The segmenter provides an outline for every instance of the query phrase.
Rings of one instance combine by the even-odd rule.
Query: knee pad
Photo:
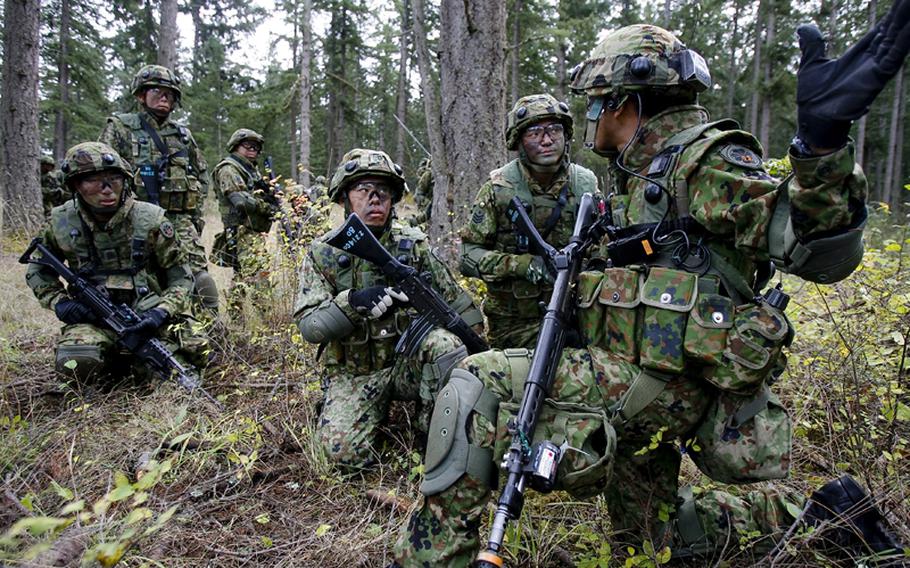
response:
[[[491,488],[496,486],[497,473],[492,449],[481,447],[468,441],[467,430],[471,413],[478,412],[495,425],[499,399],[483,385],[479,378],[465,370],[456,368],[451,373],[451,377],[437,397],[429,429],[425,462],[425,478],[420,487],[421,493],[428,496],[439,493],[452,486],[465,472],[481,480]]]
[[[206,271],[200,271],[194,274],[195,292],[200,298],[204,306],[208,309],[217,312],[219,301],[217,285],[211,275]]]
[[[55,369],[62,374],[75,377],[80,380],[84,380],[101,371],[105,364],[100,347],[96,345],[65,345],[58,346],[56,350]],[[75,362],[75,367],[70,364],[70,360]]]
[[[442,355],[437,358],[428,365],[432,375],[437,381],[437,393],[445,385],[450,373],[455,366],[468,355],[467,348],[463,345]]]

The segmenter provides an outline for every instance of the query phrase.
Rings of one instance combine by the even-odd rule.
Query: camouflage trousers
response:
[[[207,270],[207,256],[200,235],[195,226],[191,215],[182,213],[167,212],[167,218],[171,221],[175,228],[175,232],[182,247],[187,256],[189,265],[193,274]]]
[[[615,538],[638,548],[648,539],[659,549],[667,545],[680,553],[679,523],[694,523],[694,519],[677,519],[678,489],[681,456],[674,440],[685,437],[700,422],[713,394],[702,381],[678,377],[670,380],[661,394],[628,422],[616,425],[616,446],[611,473],[593,482],[593,490],[604,492]],[[466,473],[454,484],[440,493],[422,498],[421,506],[401,528],[393,550],[397,560],[403,567],[469,566],[479,550],[479,526],[491,494],[490,486]],[[787,504],[801,505],[802,499],[789,500],[786,496],[767,489],[739,497],[719,491],[704,492],[695,499],[695,515],[703,533],[701,552],[728,542],[736,544],[741,535],[774,535],[794,521]],[[639,368],[598,348],[564,349],[549,400],[605,410],[605,416],[636,378]],[[513,366],[503,351],[491,351],[468,357],[458,365],[478,377],[501,402],[519,400],[524,377],[512,377]],[[493,424],[476,412],[468,421],[468,438],[488,449],[507,435],[503,424]],[[573,462],[571,449],[562,462]],[[559,476],[568,473],[560,462]],[[573,491],[585,494],[584,487],[574,487]],[[494,462],[502,454],[494,451]]]
[[[131,366],[133,359],[128,352],[121,353],[121,349],[116,342],[116,335],[113,331],[90,324],[82,323],[66,325],[62,328],[62,335],[56,344],[56,370],[77,380],[84,381],[120,371],[122,360],[117,359],[122,355],[127,357]],[[179,322],[172,325],[164,326],[158,333],[157,337],[171,353],[183,363],[200,368],[206,364],[209,345],[207,337],[201,330],[200,324],[191,318],[182,318]],[[143,365],[130,369],[144,376],[150,376],[152,372]]]
[[[416,401],[418,407],[414,426],[419,433],[426,433],[436,394],[448,376],[441,376],[436,364],[438,359],[462,346],[462,341],[450,332],[436,328],[426,337],[412,358],[399,357],[392,366],[368,374],[356,375],[342,368],[328,369],[330,375],[326,382],[322,409],[317,428],[317,437],[325,453],[332,462],[347,469],[360,469],[376,463],[378,455],[374,446],[380,427],[386,423],[389,406],[393,400]]]

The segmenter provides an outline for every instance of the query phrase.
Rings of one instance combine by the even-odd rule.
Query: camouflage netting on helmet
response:
[[[180,87],[181,82],[174,72],[167,68],[159,65],[145,65],[134,76],[131,83],[131,93],[138,96],[145,89],[152,87],[164,87],[172,89],[176,94],[176,99],[179,101],[182,95]]]
[[[67,152],[61,166],[67,186],[80,177],[100,171],[115,170],[123,174],[127,180],[131,179],[132,172],[128,164],[120,157],[118,153],[109,146],[99,142],[84,142],[71,147]]]
[[[329,198],[333,201],[337,202],[341,200],[345,188],[356,180],[373,176],[385,178],[389,181],[394,192],[393,203],[401,199],[405,190],[405,181],[402,168],[393,162],[386,152],[357,148],[349,151],[343,156],[340,164],[333,175],[328,192]]]
[[[226,145],[226,151],[231,152],[241,143],[246,140],[250,140],[256,142],[261,146],[264,145],[264,137],[251,129],[242,128],[235,131],[234,132],[229,139]]]
[[[529,126],[544,119],[555,119],[562,123],[565,129],[565,140],[571,140],[573,132],[573,120],[567,104],[548,94],[536,94],[520,98],[507,115],[507,125],[505,133],[506,144],[509,150],[516,150],[522,131]]]
[[[632,25],[611,32],[594,48],[589,57],[573,71],[570,87],[574,92],[592,97],[611,95],[620,96],[633,92],[650,90],[659,91],[670,96],[693,96],[711,85],[710,75],[703,58],[695,52],[688,49],[669,31],[654,25]]]

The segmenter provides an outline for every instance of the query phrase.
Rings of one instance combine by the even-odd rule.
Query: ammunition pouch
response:
[[[790,419],[786,410],[767,384],[760,391],[747,397],[721,391],[711,404],[702,422],[687,438],[694,438],[694,443],[688,453],[701,471],[713,479],[722,483],[741,484],[783,478],[788,475],[791,460],[792,430]]]
[[[496,423],[497,411],[500,401],[477,377],[465,370],[459,368],[453,370],[449,381],[437,397],[429,429],[425,462],[426,474],[419,491],[427,496],[438,494],[450,487],[465,473],[480,480],[491,488],[496,487],[497,471],[493,461],[493,449],[478,446],[469,440],[467,431],[472,412],[478,412],[492,424]]]
[[[752,394],[775,373],[782,369],[782,351],[793,339],[792,327],[782,311],[766,302],[747,303],[735,308],[733,300],[720,292],[720,278],[712,274],[700,276],[684,271],[658,266],[647,267],[632,266],[580,273],[578,290],[578,316],[584,344],[603,349],[654,374],[684,375],[704,378],[721,390],[742,394]]]

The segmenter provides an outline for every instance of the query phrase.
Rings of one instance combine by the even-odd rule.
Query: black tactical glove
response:
[[[136,323],[124,329],[124,334],[128,341],[134,340],[137,341],[142,341],[154,335],[157,331],[168,319],[168,314],[163,308],[154,308],[140,314],[140,320]]]
[[[371,319],[378,319],[387,313],[407,304],[409,300],[406,294],[393,287],[379,285],[353,291],[349,294],[349,303],[360,314]]]
[[[801,25],[797,30],[802,55],[797,76],[798,138],[817,148],[840,148],[846,143],[851,123],[867,113],[871,104],[891,78],[898,72],[910,48],[910,0],[896,0],[888,14],[856,44],[836,60],[826,57],[826,42],[815,24]]]
[[[62,322],[66,324],[91,323],[97,323],[98,319],[91,309],[75,299],[63,299],[55,304],[54,309],[57,318]]]

